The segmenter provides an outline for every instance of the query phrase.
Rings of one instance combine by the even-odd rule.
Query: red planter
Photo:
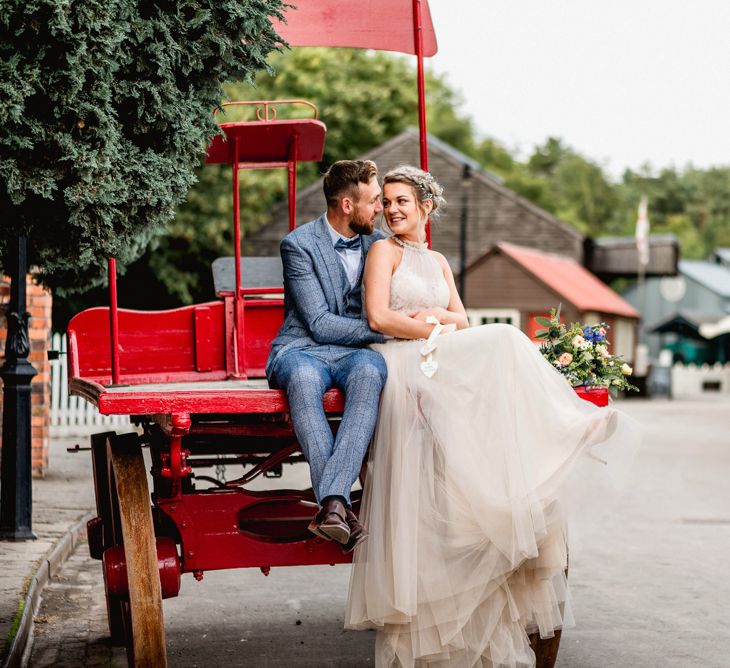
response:
[[[608,405],[609,395],[608,388],[604,387],[586,386],[573,387],[579,397],[598,406],[604,407]]]

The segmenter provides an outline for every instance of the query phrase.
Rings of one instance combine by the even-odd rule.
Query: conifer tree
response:
[[[7,260],[8,248],[17,235],[29,237],[29,259],[40,281],[60,293],[86,288],[103,274],[106,256],[119,257],[124,264],[139,256],[151,237],[169,220],[191,184],[208,140],[218,131],[211,110],[220,102],[224,80],[251,81],[279,40],[270,19],[282,17],[282,0],[0,0],[0,269]]]

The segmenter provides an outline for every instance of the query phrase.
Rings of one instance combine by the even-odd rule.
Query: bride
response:
[[[425,245],[425,223],[429,216],[436,217],[443,202],[442,189],[430,174],[409,166],[386,173],[383,184],[384,216],[393,236],[376,242],[368,252],[364,282],[366,313],[371,326],[392,339],[372,346],[384,356],[389,370],[370,453],[360,518],[371,537],[355,550],[345,626],[355,629],[377,628],[376,667],[445,666],[521,667],[536,665],[527,634],[537,631],[545,638],[568,622],[565,524],[559,499],[561,484],[576,458],[595,444],[619,439],[618,414],[610,408],[598,408],[578,398],[564,378],[544,359],[535,345],[516,327],[499,324],[470,328],[447,261]]]

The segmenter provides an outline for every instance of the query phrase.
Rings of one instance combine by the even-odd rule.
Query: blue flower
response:
[[[593,329],[589,326],[587,326],[582,329],[584,338],[590,341],[594,340],[594,333]]]

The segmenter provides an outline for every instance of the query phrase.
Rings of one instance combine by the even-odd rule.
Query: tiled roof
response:
[[[639,318],[639,312],[608,286],[575,260],[568,257],[545,253],[538,250],[501,242],[497,247],[566,301],[574,306],[580,311],[593,311],[633,318]]]
[[[724,298],[730,298],[730,268],[711,262],[700,260],[683,260],[679,262],[679,272],[684,275],[695,281],[701,285]]]
[[[672,331],[671,326],[678,323],[685,323],[698,330],[702,324],[715,323],[722,319],[724,314],[720,312],[709,312],[692,309],[680,309],[675,312],[650,325],[647,330],[654,332]]]

